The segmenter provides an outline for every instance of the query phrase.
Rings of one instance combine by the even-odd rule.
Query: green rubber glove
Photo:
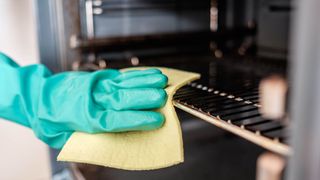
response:
[[[24,67],[20,67],[8,57],[0,53],[0,117],[7,119],[25,126],[31,128],[39,139],[43,141],[53,148],[62,148],[62,147],[74,131],[92,133],[115,132],[147,130],[152,130],[161,127],[164,121],[163,115],[152,110],[160,107],[164,105],[166,101],[166,93],[163,88],[167,85],[167,77],[158,70],[152,69],[141,71],[131,71],[122,73],[116,70],[102,70],[91,73],[87,72],[67,72],[54,75],[43,65],[33,65]]]

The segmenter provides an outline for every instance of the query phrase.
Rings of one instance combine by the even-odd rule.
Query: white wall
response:
[[[9,122],[4,120],[0,119],[0,180],[17,180],[26,179],[35,180],[50,179],[50,169],[48,157],[47,148],[44,144],[35,138],[31,130]],[[0,51],[6,53],[14,59],[21,65],[37,63],[39,59],[37,49],[36,28],[35,21],[33,0],[0,0]]]

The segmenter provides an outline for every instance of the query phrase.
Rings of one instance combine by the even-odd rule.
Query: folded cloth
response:
[[[98,165],[127,170],[149,170],[167,167],[180,163],[184,161],[182,135],[179,120],[176,114],[172,101],[173,96],[176,90],[190,81],[200,78],[199,74],[178,70],[167,68],[158,68],[166,75],[168,76],[169,80],[167,88],[165,89],[168,95],[168,99],[167,102],[163,108],[159,109],[165,116],[166,120],[162,128],[151,131],[139,131],[118,133],[89,134],[77,132],[72,135],[62,149],[58,157],[58,161],[65,161],[85,163]],[[145,67],[141,68],[129,68],[124,70],[142,69],[146,69],[149,67]]]

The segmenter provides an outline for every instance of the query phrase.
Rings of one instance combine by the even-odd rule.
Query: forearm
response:
[[[48,69],[41,65],[35,65],[23,67],[19,67],[16,63],[7,57],[2,57],[4,58],[0,58],[0,117],[4,118],[25,126],[30,127],[29,119],[34,118],[36,110],[37,98],[39,94],[40,87],[43,80],[45,78],[51,74]],[[0,54],[1,57],[5,55]],[[34,67],[37,66],[37,68]]]

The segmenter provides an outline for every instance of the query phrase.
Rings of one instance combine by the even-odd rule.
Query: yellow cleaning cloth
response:
[[[176,90],[190,81],[200,78],[199,74],[167,68],[159,68],[169,79],[167,90],[168,98],[166,105],[158,111],[162,112],[165,116],[166,120],[163,126],[159,129],[151,131],[128,132],[120,133],[89,134],[77,132],[73,134],[63,148],[58,157],[58,161],[68,161],[93,164],[128,170],[149,170],[162,168],[174,165],[183,162],[184,158],[183,151],[183,146],[181,130],[179,121],[172,103],[172,98]],[[146,69],[146,67],[142,68],[134,68],[136,69]],[[129,68],[128,70],[132,70],[133,68]]]

